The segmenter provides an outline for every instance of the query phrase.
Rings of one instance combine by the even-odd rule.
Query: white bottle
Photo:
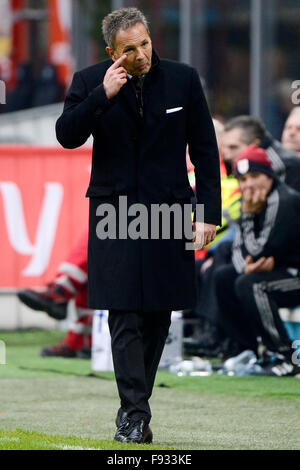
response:
[[[234,357],[227,359],[224,363],[223,367],[225,371],[233,371],[236,367],[240,365],[253,364],[257,361],[257,358],[255,354],[252,350],[246,350]]]

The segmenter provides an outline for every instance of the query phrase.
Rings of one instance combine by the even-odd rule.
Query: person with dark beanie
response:
[[[242,195],[242,214],[238,225],[232,250],[231,264],[220,267],[215,273],[215,286],[220,316],[219,320],[227,334],[237,342],[242,350],[250,349],[257,353],[258,338],[262,338],[265,347],[275,355],[276,360],[264,365],[263,374],[278,376],[295,375],[300,373],[300,368],[298,364],[293,363],[294,350],[279,314],[279,307],[294,307],[300,304],[300,247],[299,243],[300,233],[300,194],[279,181],[274,174],[271,163],[265,150],[252,145],[245,149],[235,163],[234,170],[239,182]]]

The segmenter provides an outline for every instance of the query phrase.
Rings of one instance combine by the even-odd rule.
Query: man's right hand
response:
[[[126,54],[123,54],[120,58],[115,61],[107,71],[104,78],[103,84],[106,95],[108,99],[111,99],[118,94],[120,90],[127,82],[127,73],[126,69],[122,65],[123,61],[127,58]]]

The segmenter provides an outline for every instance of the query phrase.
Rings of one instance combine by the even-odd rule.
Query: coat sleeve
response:
[[[221,225],[221,197],[220,174],[220,163],[218,150],[214,127],[204,94],[197,71],[193,68],[192,73],[192,80],[189,104],[188,131],[188,141],[190,158],[195,168],[197,204],[204,204],[204,222]]]
[[[57,121],[56,126],[56,133],[57,139],[62,146],[69,149],[73,149],[84,144],[91,134],[93,129],[95,115],[98,115],[110,104],[102,83],[89,93],[80,72],[75,72],[72,83],[66,97],[63,113]]]

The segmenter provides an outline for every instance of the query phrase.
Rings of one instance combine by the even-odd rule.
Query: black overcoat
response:
[[[186,239],[150,239],[139,238],[135,239],[120,237],[118,231],[119,196],[128,196],[128,206],[134,203],[142,203],[150,209],[150,204],[189,203],[193,192],[188,181],[186,165],[186,147],[188,143],[191,160],[195,166],[197,201],[205,206],[205,222],[221,224],[221,207],[219,157],[213,125],[197,72],[191,66],[161,59],[153,52],[152,68],[146,76],[143,86],[143,117],[139,115],[134,85],[130,79],[113,99],[108,100],[103,87],[104,75],[113,62],[108,60],[75,73],[67,95],[63,112],[56,125],[57,138],[63,147],[72,149],[83,145],[91,134],[94,138],[91,179],[87,194],[90,199],[88,268],[89,304],[90,308],[134,310],[148,312],[166,309],[179,310],[194,307],[196,300],[194,252],[185,249]],[[100,240],[95,232],[101,217],[96,215],[97,207],[103,203],[113,204],[117,212],[117,239]],[[128,223],[135,219],[128,217]]]

